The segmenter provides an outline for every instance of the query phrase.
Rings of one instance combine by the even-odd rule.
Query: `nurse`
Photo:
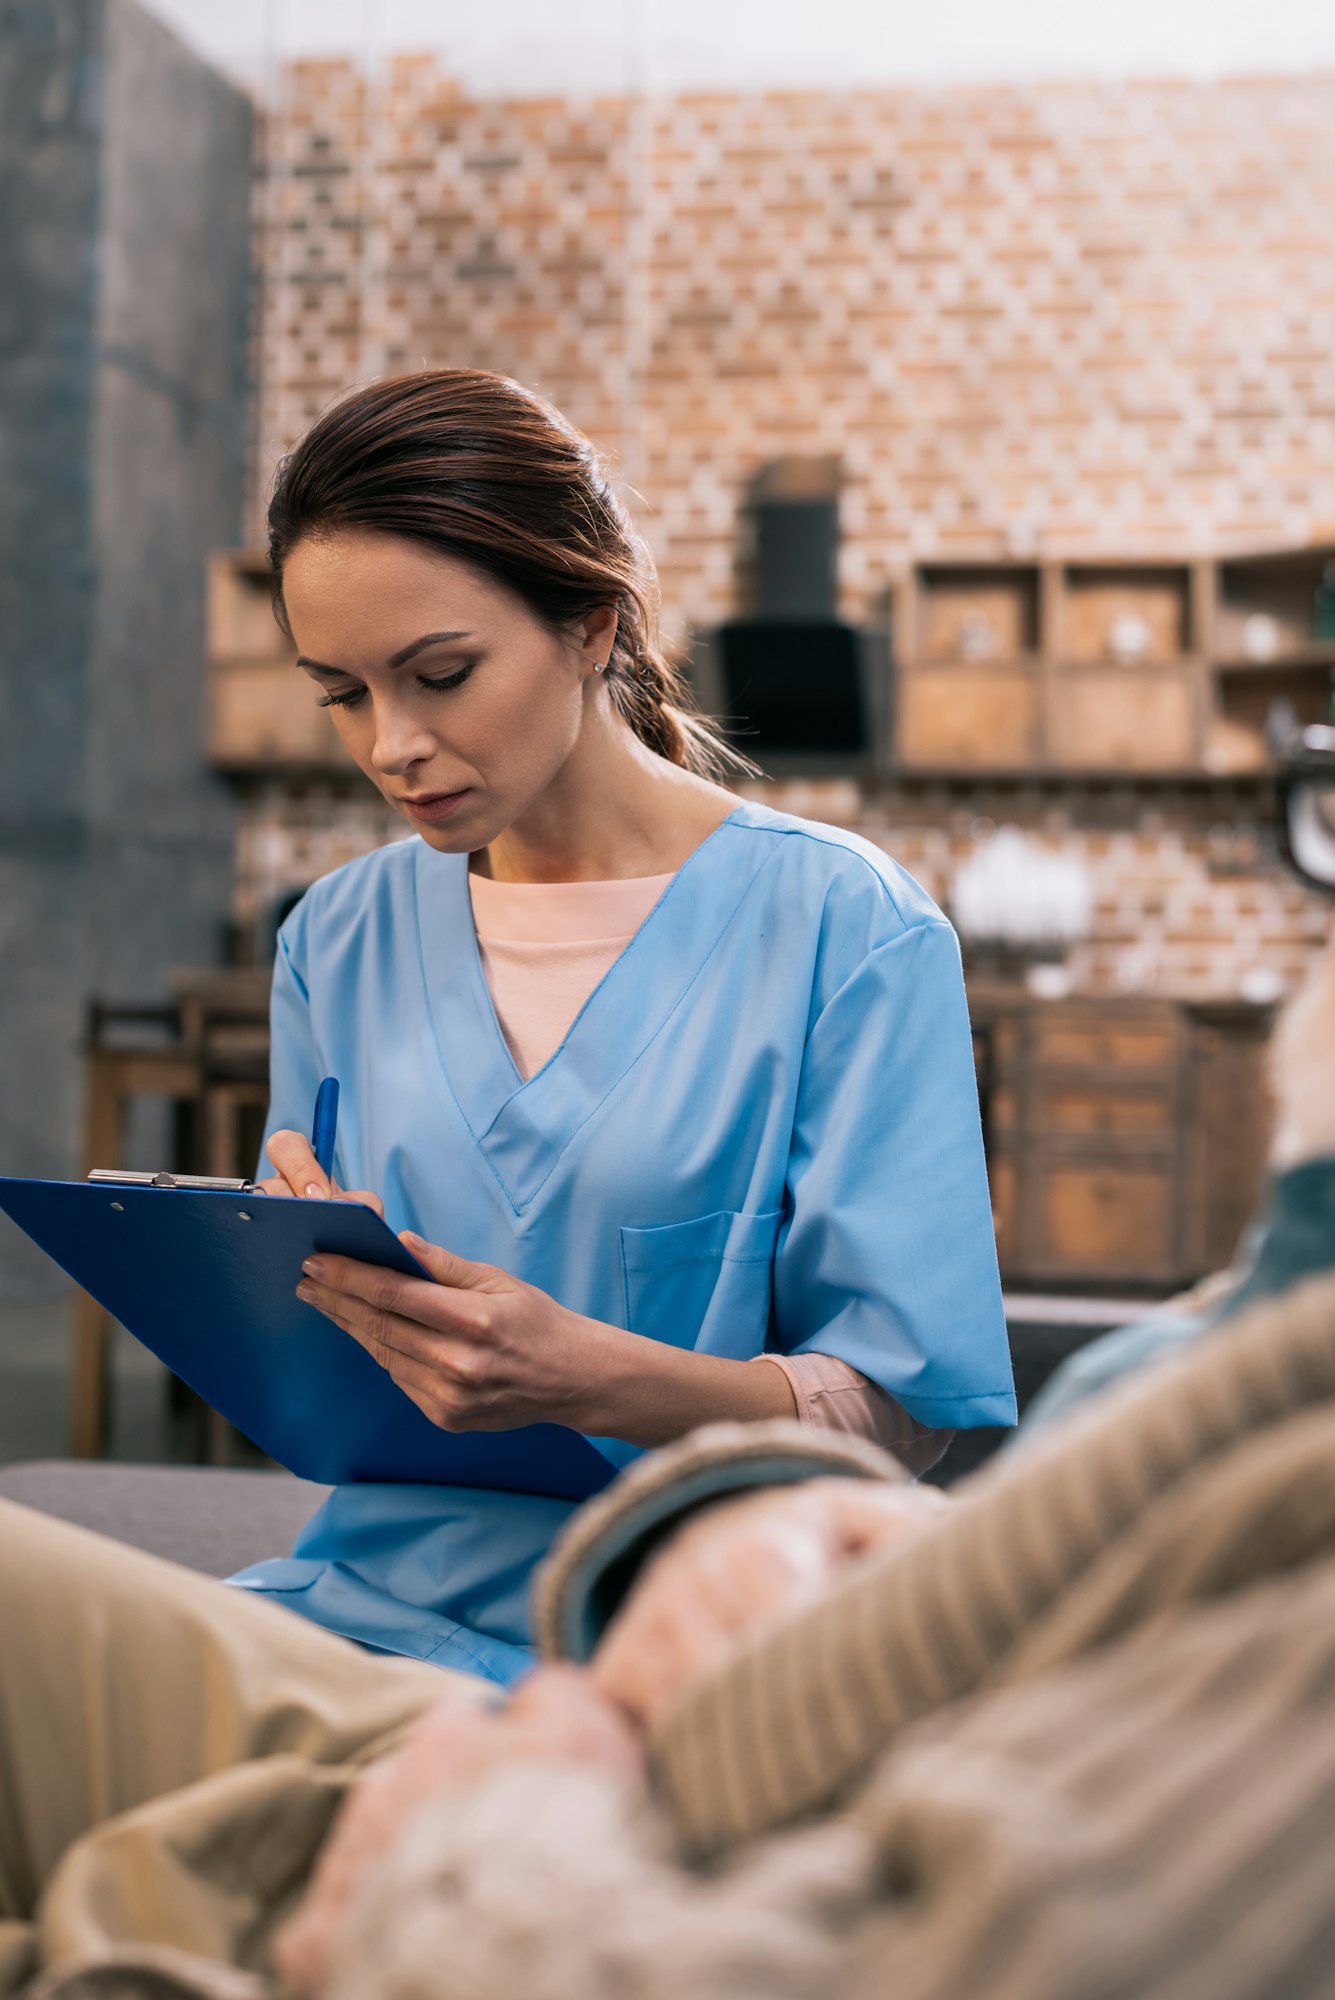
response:
[[[350,754],[414,834],[318,881],[283,926],[274,976],[269,1191],[319,1199],[351,1189],[377,1201],[431,1275],[414,1281],[327,1256],[307,1266],[300,1293],[370,1352],[433,1421],[454,1432],[554,1421],[586,1433],[617,1465],[706,1421],[787,1417],[863,1431],[921,1470],[953,1428],[1011,1423],[1015,1415],[957,941],[924,892],[879,850],[852,835],[740,800],[717,780],[736,766],[657,648],[654,569],[588,442],[537,396],[490,373],[449,369],[383,382],[349,396],[318,421],[281,468],[269,518],[277,613]],[[571,1505],[509,1492],[367,1483],[336,1490],[286,1557],[232,1579],[363,1643],[508,1682],[529,1664],[528,1580]],[[335,1174],[325,1181],[302,1131],[325,1073],[343,1085]]]

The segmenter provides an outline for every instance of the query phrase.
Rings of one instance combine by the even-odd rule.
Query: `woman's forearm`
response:
[[[722,1420],[748,1421],[797,1416],[795,1399],[783,1370],[694,1352],[598,1324],[598,1364],[577,1419],[578,1427],[590,1435],[615,1437],[646,1448],[665,1444],[702,1424]]]

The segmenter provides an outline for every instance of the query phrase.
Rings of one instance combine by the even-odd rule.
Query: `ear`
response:
[[[617,613],[614,605],[606,605],[595,609],[575,624],[573,629],[576,643],[580,651],[602,664],[606,664],[615,639],[617,624]]]

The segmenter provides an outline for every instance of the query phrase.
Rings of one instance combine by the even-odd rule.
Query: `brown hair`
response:
[[[681,676],[659,648],[657,579],[650,554],[617,496],[591,443],[542,398],[502,375],[463,368],[430,371],[382,381],[353,392],[322,415],[280,466],[268,513],[275,614],[288,630],[281,588],[285,561],[301,540],[351,526],[412,539],[466,562],[514,591],[554,630],[608,604],[617,610],[616,636],[605,674],[609,697],[636,735],[661,756],[700,774],[713,776],[752,768],[695,709]]]

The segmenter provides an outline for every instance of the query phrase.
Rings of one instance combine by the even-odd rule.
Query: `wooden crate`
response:
[[[946,662],[1016,661],[1033,657],[1038,649],[1039,576],[1034,567],[926,566],[918,572],[914,627],[910,636],[910,657],[920,660]]]
[[[1116,662],[1142,665],[1180,660],[1192,650],[1191,617],[1191,571],[1186,567],[1072,567],[1066,572],[1060,647],[1061,662],[1083,663]]]
[[[1314,595],[1327,563],[1335,558],[1335,548],[1326,545],[1224,561],[1219,565],[1215,627],[1211,651],[1222,662],[1263,664],[1302,656],[1313,644]]]

